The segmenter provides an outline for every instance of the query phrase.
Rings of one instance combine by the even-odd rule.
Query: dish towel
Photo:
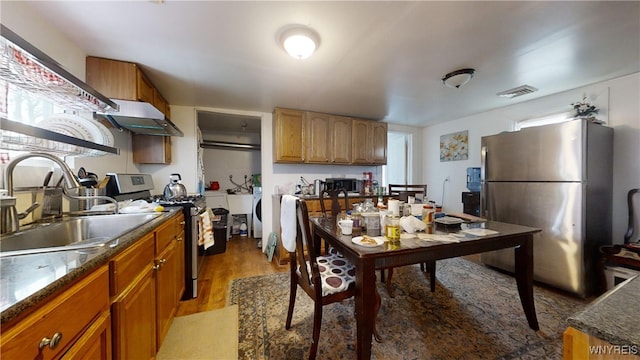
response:
[[[280,219],[282,243],[285,249],[290,252],[295,252],[296,248],[296,203],[297,197],[290,195],[283,195],[281,203],[281,214]]]
[[[215,242],[214,237],[211,219],[213,216],[211,209],[208,208],[204,213],[200,215],[199,228],[200,226],[198,245],[203,245],[205,250],[214,245]]]

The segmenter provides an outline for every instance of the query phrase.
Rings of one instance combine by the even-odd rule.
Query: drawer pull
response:
[[[54,349],[60,342],[62,338],[62,334],[59,332],[55,332],[51,338],[44,337],[40,342],[39,347],[40,351],[41,350],[47,346],[49,346],[49,348]]]
[[[182,238],[184,237],[180,236],[175,239],[179,242],[180,242],[184,239]]]
[[[184,220],[180,222],[180,225],[185,225],[186,223]]]
[[[160,264],[157,264],[153,266],[153,270],[160,270],[161,266]]]

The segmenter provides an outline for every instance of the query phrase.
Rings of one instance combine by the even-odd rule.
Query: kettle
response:
[[[175,173],[170,175],[170,179],[169,183],[165,186],[163,194],[165,200],[181,199],[187,196],[187,191],[185,186],[181,182],[181,178],[180,174]]]

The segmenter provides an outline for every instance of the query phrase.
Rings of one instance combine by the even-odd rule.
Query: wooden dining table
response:
[[[342,235],[333,218],[313,217],[311,221],[314,242],[319,250],[322,239],[341,253],[355,265],[356,275],[355,313],[357,326],[356,349],[357,359],[371,359],[372,337],[375,326],[376,311],[375,307],[376,287],[376,269],[402,266],[514,247],[515,267],[515,276],[520,300],[530,329],[539,330],[533,295],[533,235],[542,230],[534,228],[512,224],[490,221],[479,224],[465,224],[453,226],[433,225],[427,227],[426,232],[435,235],[403,235],[399,241],[392,242],[386,241],[378,246],[363,246],[355,243],[351,240],[361,234],[355,232],[351,235]],[[366,235],[382,240],[379,233],[370,233]],[[441,238],[440,242],[432,238]],[[481,235],[477,233],[491,233]]]

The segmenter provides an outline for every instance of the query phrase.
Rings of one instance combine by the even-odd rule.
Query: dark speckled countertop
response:
[[[58,290],[73,282],[85,274],[106,263],[110,257],[120,252],[167,220],[181,212],[181,209],[172,209],[162,213],[156,218],[129,232],[115,240],[112,247],[106,246],[95,250],[85,251],[70,250],[38,254],[14,256],[0,258],[0,324],[4,324],[18,316],[22,312],[34,306]]]
[[[570,317],[567,321],[569,325],[585,333],[606,341],[614,345],[640,347],[640,275],[626,281],[610,291],[604,294],[589,305],[582,311]]]

